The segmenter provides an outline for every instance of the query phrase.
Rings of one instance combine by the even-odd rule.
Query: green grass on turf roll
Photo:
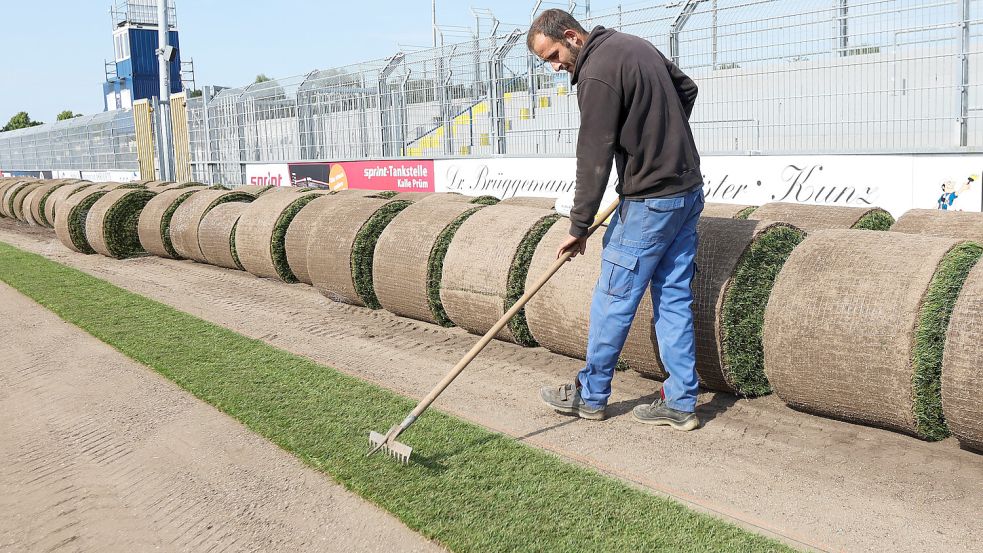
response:
[[[86,218],[86,236],[95,252],[110,257],[121,259],[147,253],[140,243],[137,227],[140,214],[144,207],[157,193],[150,190],[121,188],[109,192],[94,203]]]

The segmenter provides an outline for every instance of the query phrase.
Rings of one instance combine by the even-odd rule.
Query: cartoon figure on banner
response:
[[[979,177],[978,175],[970,175],[964,184],[957,189],[955,182],[950,179],[942,183],[942,194],[938,199],[938,209],[943,210],[950,210],[958,197],[968,191],[972,188],[972,183],[976,181]]]

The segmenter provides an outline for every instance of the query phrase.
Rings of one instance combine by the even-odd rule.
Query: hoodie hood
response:
[[[589,55],[605,41],[617,32],[613,29],[609,29],[602,26],[597,26],[592,30],[579,55],[571,80],[571,85],[576,85],[579,79],[579,75]]]

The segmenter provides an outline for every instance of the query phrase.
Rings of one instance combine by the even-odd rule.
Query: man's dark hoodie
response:
[[[621,196],[632,199],[674,196],[701,185],[700,160],[688,121],[698,93],[697,85],[648,41],[635,36],[597,26],[590,34],[577,60],[571,83],[576,85],[581,118],[577,150],[577,185],[571,215],[571,236],[584,236],[593,221],[609,179],[613,157],[620,181],[617,191]]]

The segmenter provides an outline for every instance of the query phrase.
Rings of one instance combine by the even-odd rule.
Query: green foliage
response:
[[[275,224],[271,242],[271,255],[278,277],[285,282],[290,283],[299,282],[289,266],[285,250],[285,238],[289,225],[302,208],[320,195],[314,194],[305,194],[290,204],[281,214]],[[238,266],[238,257],[234,254],[236,261]],[[233,242],[233,253],[235,251]]]
[[[43,122],[32,120],[27,112],[22,111],[12,116],[8,122],[0,132],[3,132],[38,126],[43,124]]]
[[[949,430],[943,416],[941,390],[941,374],[946,335],[952,311],[966,278],[983,253],[983,247],[973,242],[964,242],[950,250],[943,259],[934,275],[922,304],[915,332],[915,345],[912,355],[913,367],[914,411],[918,435],[924,439],[935,441],[949,437]]]
[[[255,77],[254,84],[262,83],[271,81],[272,79],[262,73],[260,73]]]
[[[235,236],[239,220],[237,219],[233,226],[231,230],[230,239],[230,248],[234,263],[239,270],[245,270],[241,263],[237,252]]]
[[[525,292],[525,284],[530,264],[538,244],[552,226],[561,216],[554,214],[545,217],[536,223],[527,233],[521,242],[511,265],[508,277],[506,295],[504,306],[505,310],[510,309]],[[524,307],[509,321],[508,326],[517,344],[533,347],[538,345],[528,327]]]
[[[439,234],[428,258],[428,271],[427,282],[428,304],[435,321],[442,327],[451,327],[455,324],[450,320],[442,304],[440,297],[440,289],[442,278],[442,271],[445,258],[453,237],[464,222],[481,208],[477,207],[466,211],[459,216]]]
[[[63,183],[54,186],[44,193],[39,200],[39,213],[40,219],[39,223],[45,226],[49,227],[53,226],[53,222],[48,220],[45,211],[46,205],[49,198],[53,192],[62,187],[68,185],[67,183]]]
[[[74,113],[70,110],[64,110],[57,115],[56,120],[59,121],[66,120],[82,116],[83,114],[79,113],[79,114]]]
[[[805,237],[805,233],[791,226],[775,225],[760,233],[743,254],[739,261],[725,294],[722,310],[722,344],[723,374],[726,380],[740,395],[753,397],[772,393],[764,371],[763,333],[764,313],[776,278],[793,250]]]
[[[373,214],[357,233],[352,249],[351,264],[353,283],[357,293],[364,304],[371,309],[381,309],[381,305],[378,300],[374,290],[373,277],[373,265],[374,251],[379,237],[385,228],[397,214],[413,203],[405,200],[393,200],[383,206]]]
[[[393,514],[412,529],[452,551],[492,553],[503,551],[556,551],[787,552],[791,548],[679,504],[502,435],[432,409],[401,439],[415,446],[414,461],[403,467],[383,455],[366,458],[367,429],[383,430],[400,419],[416,404],[413,400],[174,309],[43,258],[0,243],[0,279],[52,311],[140,363],[146,365],[357,494]]]
[[[135,190],[128,193],[118,201],[107,211],[103,223],[103,232],[105,243],[112,257],[122,259],[146,253],[139,240],[137,227],[140,213],[146,205],[156,194],[147,190]]]
[[[895,220],[888,212],[880,209],[875,209],[861,217],[858,221],[852,228],[856,229],[882,231],[887,231],[894,224]]]
[[[757,209],[757,207],[748,207],[740,211],[734,218],[741,220],[747,220]]]
[[[489,195],[483,195],[473,198],[469,203],[478,205],[482,205],[486,206],[495,205],[500,201],[497,197]]]
[[[69,233],[73,244],[81,253],[92,254],[96,252],[89,243],[86,234],[86,221],[89,211],[94,203],[109,191],[98,191],[86,197],[75,206],[71,210],[68,217]]]

